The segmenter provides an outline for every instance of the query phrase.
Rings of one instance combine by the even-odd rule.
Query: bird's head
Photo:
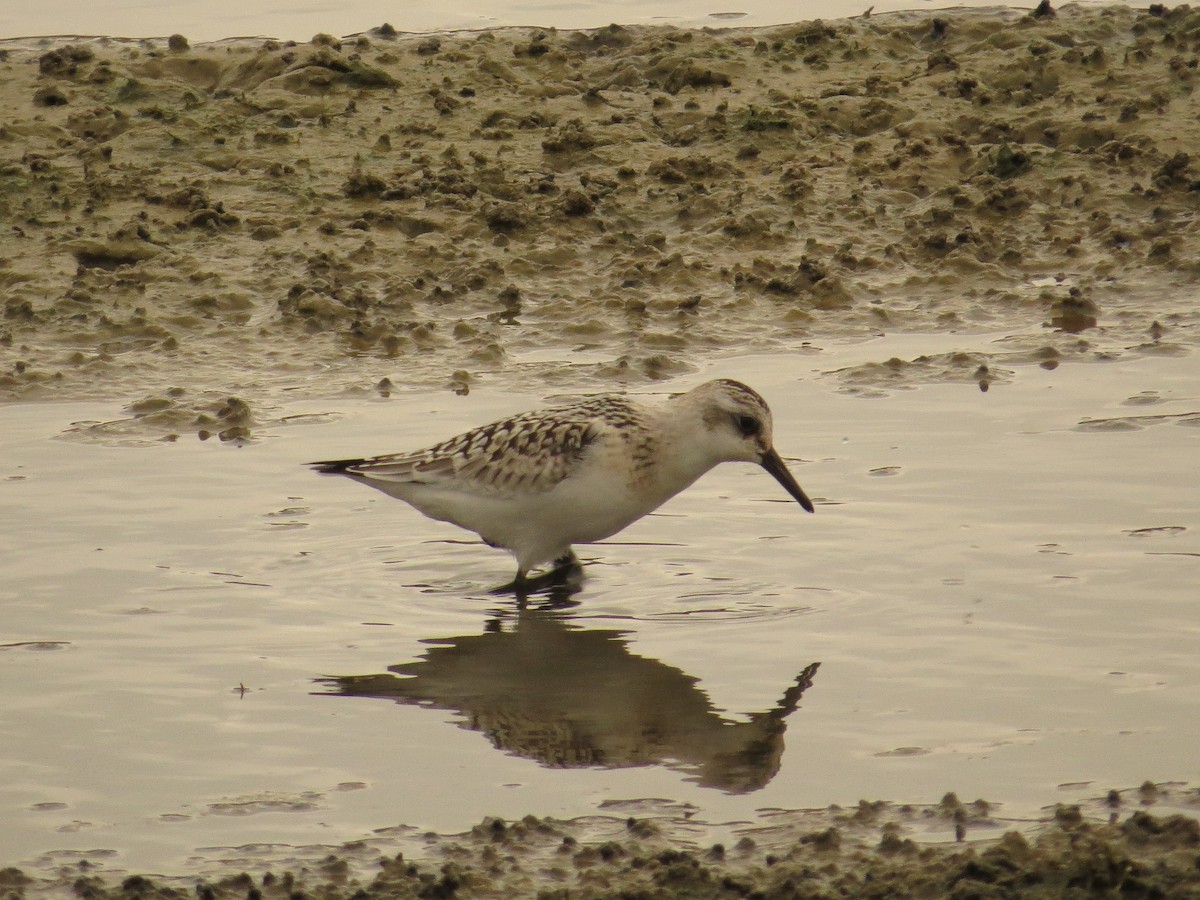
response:
[[[813,511],[812,502],[798,484],[773,446],[773,424],[771,412],[765,401],[757,392],[742,383],[725,378],[702,384],[680,397],[697,406],[707,432],[707,441],[721,461],[743,461],[757,463],[769,472],[800,505],[809,512]]]

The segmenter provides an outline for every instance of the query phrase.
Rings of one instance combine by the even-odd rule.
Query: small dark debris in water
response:
[[[65,641],[22,641],[18,642],[0,644],[0,651],[15,649],[21,649],[37,651],[43,651],[60,650],[69,646],[71,642]]]
[[[1145,537],[1165,535],[1174,535],[1182,533],[1188,529],[1184,526],[1156,526],[1137,529],[1129,529],[1124,532],[1132,537]]]

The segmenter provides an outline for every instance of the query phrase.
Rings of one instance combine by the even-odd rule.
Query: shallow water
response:
[[[180,32],[195,41],[215,41],[238,35],[256,35],[303,41],[320,32],[348,35],[388,22],[402,33],[528,25],[571,29],[603,27],[613,22],[624,24],[659,23],[690,27],[762,26],[823,18],[858,16],[869,8],[876,13],[914,8],[913,0],[810,0],[801,4],[769,0],[751,0],[730,5],[697,3],[692,0],[615,0],[556,2],[524,2],[520,0],[495,0],[483,5],[465,0],[451,0],[434,5],[398,5],[371,0],[351,0],[336,4],[257,3],[252,6],[230,0],[187,0],[151,5],[123,0],[87,8],[68,0],[51,0],[37,4],[22,4],[0,13],[0,38],[70,33],[138,37],[161,37]],[[993,0],[937,0],[915,4],[922,9],[998,6]],[[1011,4],[1030,8],[1037,4]]]
[[[707,823],[750,821],[759,809],[815,807],[865,797],[929,803],[948,790],[1000,803],[1002,817],[1029,817],[1050,798],[1072,800],[1147,780],[1200,780],[1193,733],[1200,705],[1195,584],[1200,580],[1199,366],[1194,355],[1019,370],[1008,385],[930,385],[861,397],[831,372],[868,361],[983,346],[989,337],[901,336],[805,354],[733,358],[668,386],[672,391],[716,375],[742,378],[765,395],[775,410],[777,445],[818,507],[809,517],[756,467],[727,465],[612,541],[582,550],[588,577],[574,607],[521,613],[486,590],[512,576],[510,559],[359,485],[307,473],[302,461],[419,446],[548,398],[482,390],[295,404],[283,411],[299,417],[242,447],[193,440],[115,445],[78,440],[70,424],[117,418],[115,407],[35,403],[4,408],[0,652],[0,862],[36,864],[83,856],[115,869],[170,870],[290,852],[285,845],[338,844],[396,824],[454,832],[488,815],[584,815],[650,797],[692,805]],[[813,661],[822,663],[799,698],[795,681]]]

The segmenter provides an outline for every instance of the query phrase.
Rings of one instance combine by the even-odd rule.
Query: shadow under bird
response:
[[[807,512],[814,507],[772,445],[773,422],[768,405],[758,393],[740,382],[719,378],[653,405],[620,394],[597,396],[569,405],[521,414],[468,431],[421,451],[310,463],[319,473],[344,475],[404,501],[432,519],[447,521],[479,535],[487,544],[513,552],[519,568],[511,588],[519,593],[527,588],[530,569],[553,560],[556,571],[579,567],[571,545],[604,540],[651,512],[722,462],[744,461],[762,465]]]

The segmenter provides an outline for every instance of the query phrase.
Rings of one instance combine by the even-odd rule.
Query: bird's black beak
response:
[[[793,498],[797,500],[804,509],[811,513],[815,511],[812,502],[795,480],[778,453],[772,448],[763,453],[761,460],[762,467],[775,478]]]

